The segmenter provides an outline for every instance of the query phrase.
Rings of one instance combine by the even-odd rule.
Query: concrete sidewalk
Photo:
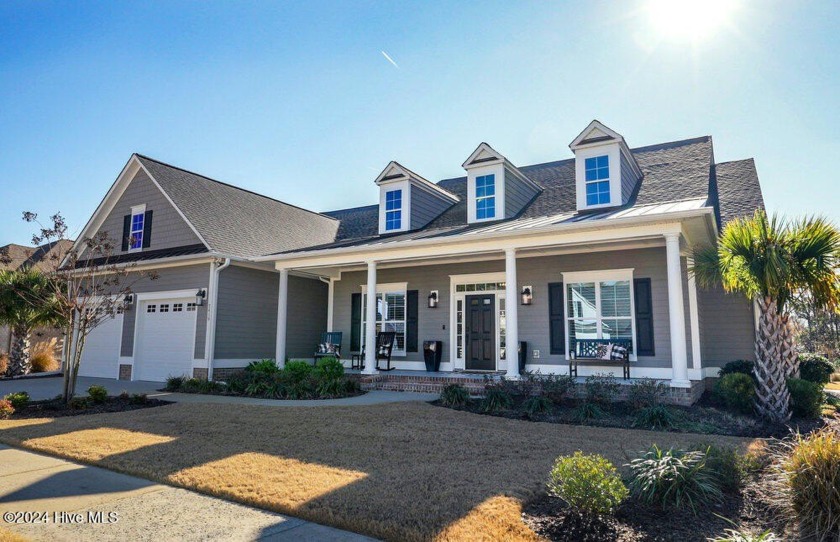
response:
[[[82,465],[0,445],[0,525],[29,539],[49,541],[106,540],[170,540],[293,541],[360,542],[374,540],[364,536],[265,511],[95,467]],[[35,512],[41,524],[9,522],[7,516],[19,512]]]
[[[79,377],[77,383],[77,395],[85,395],[88,388],[94,384],[104,386],[111,395],[117,395],[123,391],[133,394],[145,394],[149,397],[176,402],[241,404],[282,407],[355,406],[369,405],[407,401],[431,401],[438,398],[438,394],[385,391],[371,391],[359,396],[340,399],[312,400],[279,400],[226,396],[172,393],[158,391],[166,384],[158,382],[129,381],[101,378]],[[62,377],[49,377],[0,381],[0,397],[13,392],[24,391],[28,392],[32,400],[43,400],[52,398],[61,393],[62,387]]]

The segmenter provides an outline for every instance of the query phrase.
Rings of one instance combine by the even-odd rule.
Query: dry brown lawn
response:
[[[533,540],[537,536],[520,521],[522,503],[541,492],[554,458],[578,450],[601,453],[618,465],[626,463],[628,456],[653,444],[685,446],[708,441],[734,446],[747,446],[747,439],[536,423],[485,416],[436,407],[423,403],[401,403],[365,407],[278,408],[238,405],[181,404],[119,413],[60,418],[37,424],[0,420],[0,441],[82,461],[381,538],[396,540]]]
[[[27,539],[22,536],[18,534],[8,530],[4,527],[0,527],[0,542],[27,542]]]

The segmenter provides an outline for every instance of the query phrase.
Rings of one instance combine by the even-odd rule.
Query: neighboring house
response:
[[[72,245],[72,241],[66,240],[62,240],[33,247],[14,244],[7,245],[0,247],[0,269],[13,270],[34,268],[46,272],[55,270]],[[57,343],[57,350],[60,351],[63,336],[61,330],[49,327],[44,327],[33,330],[31,341],[39,342],[55,338]],[[9,326],[0,326],[0,353],[6,353],[10,352],[13,335]]]
[[[134,154],[81,237],[104,228],[136,243],[124,246],[120,258],[159,271],[160,280],[140,284],[134,304],[106,336],[111,348],[85,370],[90,374],[159,380],[172,373],[219,376],[260,357],[310,357],[321,331],[343,331],[343,353],[358,352],[381,329],[396,331],[395,365],[400,369],[423,370],[422,341],[443,341],[442,371],[499,371],[516,377],[519,364],[509,362],[508,346],[525,342],[526,370],[559,373],[568,371],[567,355],[581,338],[630,340],[632,376],[665,379],[695,396],[722,363],[753,356],[754,317],[751,305],[741,297],[697,289],[687,270],[692,245],[713,243],[723,223],[764,207],[753,160],[715,164],[710,136],[631,149],[622,136],[595,120],[570,144],[574,158],[519,168],[484,142],[462,164],[467,176],[433,183],[394,161],[375,179],[380,191],[379,204],[319,214],[310,212]],[[616,369],[592,363],[580,367],[581,376]],[[206,303],[185,314],[197,291],[206,292]],[[377,302],[367,307],[367,292],[376,292]]]

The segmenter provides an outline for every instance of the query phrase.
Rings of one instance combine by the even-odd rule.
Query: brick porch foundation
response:
[[[368,391],[374,390],[415,392],[428,393],[440,393],[444,387],[453,384],[460,385],[467,389],[471,396],[482,396],[484,392],[485,381],[481,376],[469,374],[435,375],[428,375],[420,373],[416,375],[392,374],[381,373],[376,375],[362,375],[360,379],[361,389]],[[663,402],[669,404],[689,406],[698,401],[706,388],[705,381],[691,381],[691,388],[674,388],[668,387]],[[584,379],[580,378],[570,393],[570,397],[581,397],[585,395]],[[626,399],[629,392],[630,385],[621,385],[616,397],[616,401],[622,401]],[[501,379],[500,374],[487,375],[495,381]]]

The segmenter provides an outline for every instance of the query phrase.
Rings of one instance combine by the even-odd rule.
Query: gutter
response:
[[[209,295],[210,295],[207,318],[208,318],[206,334],[205,349],[205,356],[207,360],[208,373],[207,377],[211,382],[213,379],[213,365],[215,353],[216,326],[217,316],[219,275],[222,271],[231,265],[232,259],[228,257],[224,261],[220,266],[217,261],[212,264],[209,285]]]

